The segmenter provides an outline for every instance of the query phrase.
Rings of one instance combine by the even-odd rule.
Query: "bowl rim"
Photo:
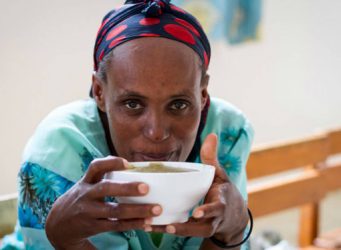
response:
[[[150,174],[155,175],[173,175],[178,174],[176,175],[196,174],[200,174],[203,172],[215,172],[215,167],[211,165],[202,163],[190,162],[170,161],[140,161],[138,162],[130,162],[128,163],[137,167],[143,167],[148,164],[153,163],[170,164],[166,166],[169,167],[180,167],[179,164],[183,164],[182,165],[183,168],[192,169],[198,169],[194,166],[202,166],[202,168],[198,170],[200,171],[179,172],[141,172],[127,171],[125,170],[113,171],[116,172],[127,174],[141,174],[146,175]]]

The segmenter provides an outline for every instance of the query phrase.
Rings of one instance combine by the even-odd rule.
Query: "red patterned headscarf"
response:
[[[162,37],[181,42],[194,50],[200,57],[204,67],[207,69],[209,64],[211,54],[210,45],[206,35],[196,18],[184,10],[170,3],[170,0],[127,0],[123,6],[117,9],[112,10],[104,17],[101,25],[98,31],[94,51],[94,70],[97,71],[101,60],[116,47],[125,42],[142,37]],[[187,160],[188,161],[194,161],[199,153],[201,144],[200,140],[200,136],[206,122],[210,101],[209,98],[202,113],[199,127],[194,147]]]
[[[110,11],[104,18],[98,32],[94,52],[94,70],[97,71],[99,64],[103,57],[119,45],[130,40],[145,37],[162,37],[178,41],[187,45],[197,52],[206,68],[208,67],[211,52],[209,42],[199,22],[190,14],[184,10],[170,3],[170,0],[128,0],[123,6],[117,9]]]

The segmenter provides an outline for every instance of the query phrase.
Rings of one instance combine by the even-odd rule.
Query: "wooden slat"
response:
[[[318,202],[324,195],[324,190],[321,186],[321,175],[317,171],[313,170],[311,171],[307,171],[302,175],[292,178],[288,180],[271,184],[268,183],[253,187],[248,187],[249,200],[248,204],[255,217],[261,216],[280,211],[285,209],[303,205],[312,202]]]
[[[15,194],[11,194],[13,195],[0,196],[0,238],[9,233],[13,232],[17,216],[17,195]]]
[[[318,236],[319,226],[319,204],[316,202],[308,204],[302,206],[301,209],[300,223],[299,234],[299,245],[302,247],[313,245],[313,243],[314,239]]]
[[[341,188],[341,164],[337,164],[339,165],[335,165],[327,166],[324,168],[320,170],[322,175],[323,175],[324,181],[324,189],[328,192],[334,191]]]
[[[337,130],[333,130],[328,133],[329,143],[330,143],[329,154],[340,154],[341,152],[341,128]]]
[[[326,250],[328,249],[322,248],[321,248],[313,246],[308,246],[310,247],[300,247],[299,250]]]
[[[262,148],[254,149],[251,154],[247,164],[247,171],[249,179],[265,176],[292,169],[309,165],[314,165],[317,163],[325,161],[328,155],[328,145],[327,136],[323,135],[312,137],[297,141],[287,142],[288,143],[274,145]]]

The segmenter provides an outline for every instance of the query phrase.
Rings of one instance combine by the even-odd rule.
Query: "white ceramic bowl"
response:
[[[138,197],[116,197],[119,203],[142,204],[152,203],[161,205],[163,210],[161,215],[153,218],[152,225],[163,225],[173,223],[182,223],[188,220],[191,209],[195,207],[206,194],[212,183],[214,177],[215,169],[213,166],[196,163],[178,162],[152,162],[155,163],[160,163],[168,167],[177,167],[196,170],[198,171],[182,172],[160,173],[132,172],[128,171],[115,171],[107,174],[106,178],[119,182],[135,182],[135,181],[147,183],[149,186],[149,192],[147,195]],[[129,163],[135,167],[147,167],[151,162],[133,162]]]

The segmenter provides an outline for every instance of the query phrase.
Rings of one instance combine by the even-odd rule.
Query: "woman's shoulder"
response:
[[[104,133],[99,117],[96,104],[92,99],[86,99],[84,100],[80,100],[64,105],[58,107],[53,110],[40,122],[30,140],[38,141],[40,143],[53,139],[53,143],[59,140],[68,139],[72,140],[81,139],[83,136],[89,140],[94,135],[91,133]]]
[[[221,99],[216,98],[212,98],[206,124],[201,139],[204,140],[208,134],[215,133],[218,137],[219,144],[218,147],[218,156],[220,163],[224,166],[233,165],[235,169],[241,170],[245,163],[250,150],[251,144],[253,140],[254,132],[250,123],[244,114],[237,108],[233,105]],[[230,170],[232,168],[226,167]]]
[[[231,103],[225,100],[220,98],[212,97],[211,99],[210,112],[211,112],[218,116],[223,115],[227,115],[232,119],[237,119],[241,121],[246,119],[246,118],[242,111],[234,105]]]
[[[218,132],[224,130],[234,131],[237,132],[241,129],[246,129],[251,131],[249,132],[253,132],[252,126],[247,118],[243,112],[238,108],[232,104],[222,99],[212,97],[211,101],[204,132],[207,134],[211,132]]]
[[[52,110],[41,122],[38,127],[50,126],[51,122],[60,125],[74,124],[76,127],[80,121],[87,120],[91,121],[92,120],[97,120],[97,108],[96,104],[94,100],[89,98],[90,99],[85,99],[74,101],[70,103],[62,105]]]
[[[28,162],[38,164],[43,167],[63,176],[71,180],[76,180],[86,169],[91,160],[98,157],[102,157],[108,150],[103,140],[105,140],[104,131],[98,113],[96,103],[91,99],[86,99],[73,102],[59,107],[50,112],[40,123],[26,145],[23,156],[22,162]],[[72,171],[72,169],[76,170],[77,167],[77,171]]]

